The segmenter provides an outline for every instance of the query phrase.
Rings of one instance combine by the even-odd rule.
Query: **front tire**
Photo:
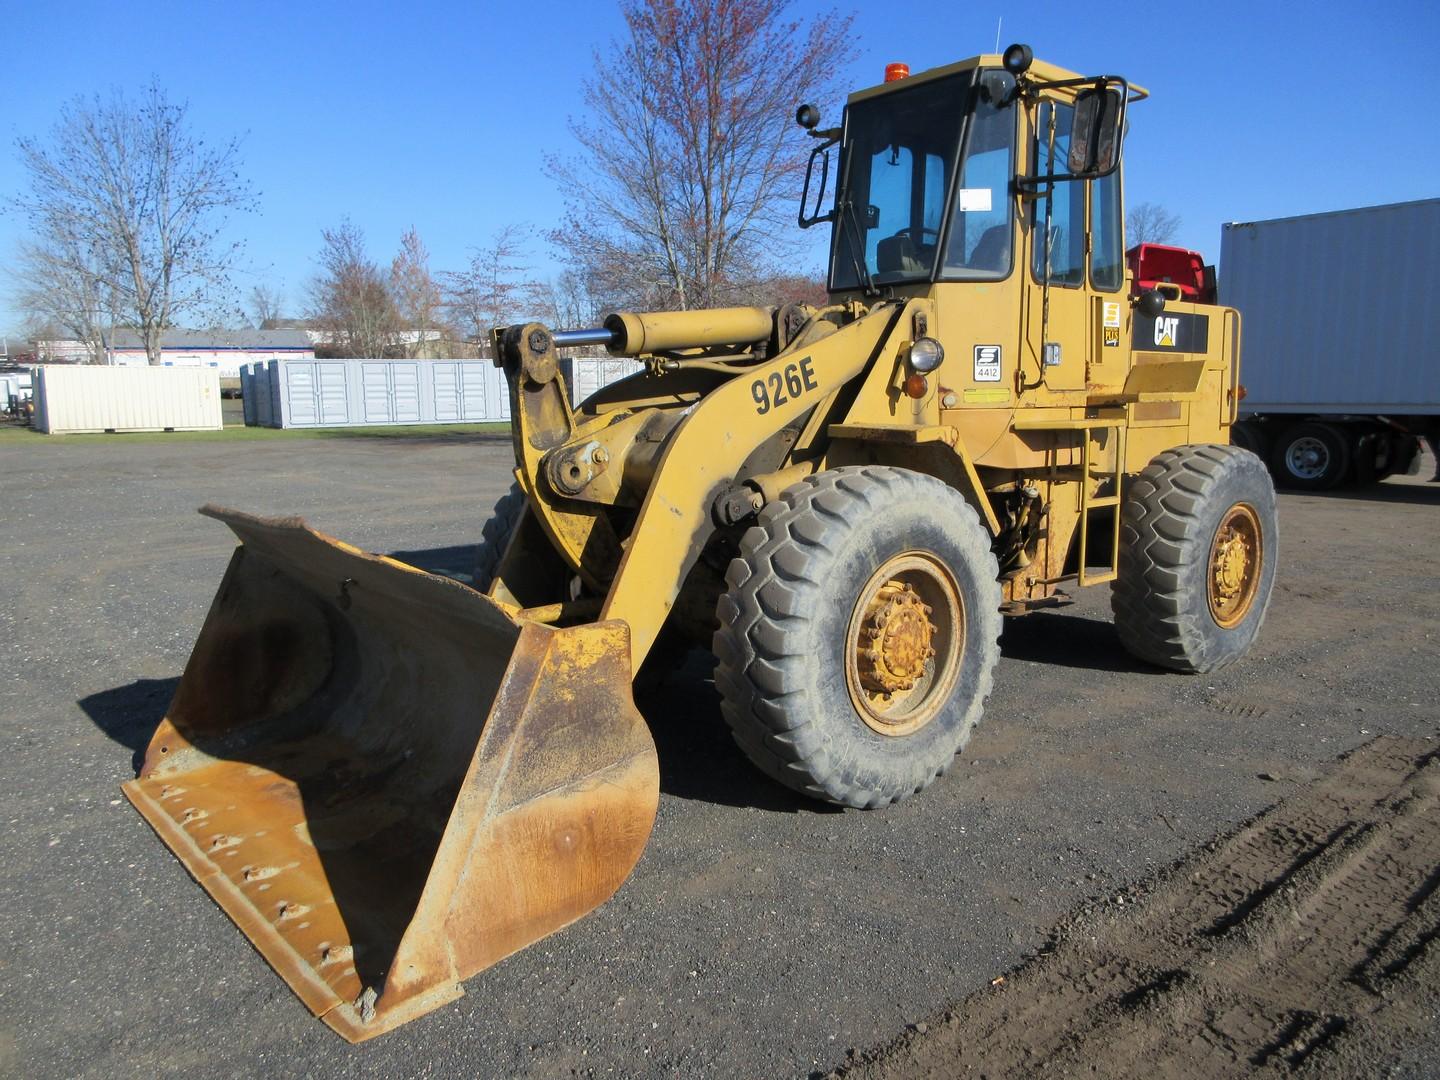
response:
[[[1001,592],[988,534],[961,495],[938,479],[894,467],[868,466],[833,469],[805,479],[764,509],[730,566],[713,645],[722,710],[738,745],[762,771],[788,787],[820,799],[852,807],[874,807],[898,801],[923,789],[946,769],[968,739],[990,691],[998,655]]]
[[[1163,452],[1127,485],[1122,510],[1118,575],[1112,587],[1112,608],[1122,645],[1135,657],[1181,672],[1204,673],[1239,660],[1251,646],[1263,622],[1273,586],[1278,547],[1274,489],[1264,464],[1254,454],[1233,446],[1191,444]]]
[[[481,538],[476,550],[473,588],[486,593],[492,584],[515,529],[526,506],[526,497],[518,485],[512,483],[510,489],[496,501],[482,529]]]

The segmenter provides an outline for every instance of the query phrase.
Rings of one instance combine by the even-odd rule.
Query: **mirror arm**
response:
[[[798,217],[799,228],[806,229],[822,222],[834,222],[836,214],[835,208],[825,214],[817,213],[828,188],[828,176],[830,165],[829,150],[840,141],[839,129],[830,129],[820,135],[826,140],[812,149],[803,187]],[[814,164],[816,157],[820,157],[822,168],[816,200],[816,214],[810,217],[806,216]]]

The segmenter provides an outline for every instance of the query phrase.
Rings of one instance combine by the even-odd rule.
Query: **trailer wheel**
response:
[[[991,689],[998,652],[1001,593],[989,535],[960,493],[932,477],[889,466],[841,467],[805,479],[763,510],[758,525],[747,531],[727,574],[728,590],[718,603],[714,653],[723,713],[739,746],[764,773],[799,792],[842,805],[875,808],[918,792],[942,774],[967,740]]]
[[[1157,665],[1188,673],[1203,673],[1228,665],[1249,650],[1263,622],[1273,586],[1278,543],[1273,484],[1262,462],[1250,452],[1233,446],[1191,445],[1162,452],[1128,484],[1122,509],[1118,576],[1112,587],[1112,608],[1119,637],[1130,654]]]
[[[525,495],[517,484],[512,483],[508,492],[497,500],[482,529],[481,538],[476,550],[473,587],[482,592],[487,591],[492,583],[508,544],[526,504]]]
[[[1340,484],[1349,473],[1351,462],[1349,442],[1344,433],[1329,424],[1305,422],[1289,426],[1275,442],[1270,458],[1271,468],[1277,482],[1284,486],[1307,490],[1327,490]]]

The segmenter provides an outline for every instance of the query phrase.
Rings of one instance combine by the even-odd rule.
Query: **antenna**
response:
[[[1001,28],[1003,24],[1003,14],[997,18],[997,28],[995,40],[994,52],[998,53],[1001,34]]]

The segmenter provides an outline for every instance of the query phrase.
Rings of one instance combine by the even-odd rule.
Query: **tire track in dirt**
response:
[[[1341,758],[1327,775],[1108,907],[1059,926],[1042,955],[926,1024],[917,1024],[889,1046],[852,1057],[829,1076],[857,1080],[952,1076],[1019,1077],[1038,1073],[1165,1077],[1281,1075],[1353,1075],[1371,1072],[1387,1050],[1431,1025],[1440,972],[1440,751],[1432,740],[1383,737]]]

